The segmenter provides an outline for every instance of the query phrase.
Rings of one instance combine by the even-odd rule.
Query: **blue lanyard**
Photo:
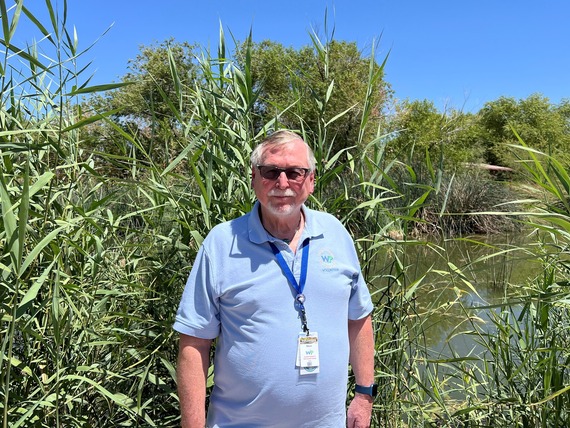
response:
[[[282,271],[297,294],[295,298],[299,308],[303,331],[309,336],[309,331],[304,304],[305,300],[305,297],[303,293],[306,281],[308,264],[309,248],[310,238],[306,238],[301,247],[302,251],[301,270],[299,284],[296,279],[280,251],[271,241],[269,243],[280,267]]]

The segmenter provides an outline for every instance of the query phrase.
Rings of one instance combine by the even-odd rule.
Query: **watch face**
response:
[[[373,384],[372,387],[372,397],[375,397],[377,394],[378,386],[377,384]]]

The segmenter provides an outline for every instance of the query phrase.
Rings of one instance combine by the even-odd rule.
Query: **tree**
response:
[[[388,85],[383,79],[383,69],[374,59],[365,57],[354,42],[332,41],[322,46],[315,38],[314,46],[306,46],[297,50],[269,40],[258,43],[254,43],[249,46],[252,80],[259,97],[255,106],[259,127],[270,120],[277,117],[283,126],[295,129],[304,128],[315,133],[322,132],[326,123],[328,139],[331,143],[330,152],[334,153],[343,148],[356,145],[359,140],[360,127],[364,112],[364,100],[368,97],[371,114],[367,116],[369,128],[374,132],[383,119],[383,110],[391,92]],[[244,43],[238,49],[236,55],[238,63],[243,70],[246,66],[246,53],[248,46]],[[374,79],[370,82],[371,60]]]
[[[198,67],[194,60],[196,47],[186,42],[176,42],[172,38],[158,45],[142,46],[141,51],[134,60],[129,61],[129,72],[121,79],[126,82],[134,82],[132,85],[111,94],[112,104],[123,107],[122,115],[131,115],[151,121],[155,118],[160,120],[165,119],[172,121],[172,112],[166,100],[178,100],[178,92],[176,86],[192,86],[198,76]],[[173,77],[173,67],[175,70],[179,83]]]
[[[478,142],[485,147],[485,158],[488,163],[503,166],[516,167],[515,159],[511,153],[508,144],[518,144],[518,140],[513,130],[517,133],[528,146],[549,154],[566,154],[570,140],[570,106],[567,100],[558,105],[551,104],[547,98],[539,94],[533,94],[526,99],[516,100],[512,98],[502,97],[495,101],[487,103],[477,115],[477,122],[479,129],[477,136]]]
[[[396,105],[396,113],[391,117],[388,129],[389,134],[391,135],[388,150],[390,158],[399,158],[410,153],[415,153],[409,161],[414,164],[421,164],[425,162],[426,151],[432,160],[436,162],[442,157],[445,166],[454,167],[465,162],[473,162],[480,159],[482,150],[480,146],[467,143],[473,125],[474,119],[472,115],[452,109],[439,113],[431,100],[418,100],[410,101],[406,100]]]
[[[193,86],[199,77],[199,66],[194,62],[196,46],[185,42],[181,43],[170,39],[157,45],[141,46],[141,50],[135,59],[129,61],[128,71],[120,81],[130,84],[89,100],[85,109],[97,112],[115,111],[112,117],[116,124],[136,137],[141,147],[129,147],[135,152],[143,150],[144,154],[133,154],[137,158],[146,158],[150,156],[155,163],[165,165],[177,152],[177,142],[181,132],[180,125],[180,115],[188,114],[187,98],[180,96],[180,88]],[[122,139],[113,128],[100,124],[90,128],[92,145],[100,146],[101,142],[106,146],[97,148],[102,151],[115,153],[119,156],[126,156],[125,145],[110,145]]]

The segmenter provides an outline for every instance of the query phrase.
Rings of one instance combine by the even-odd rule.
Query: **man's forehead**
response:
[[[263,155],[274,154],[279,154],[285,152],[290,152],[297,153],[301,155],[306,154],[306,147],[304,141],[301,139],[294,139],[283,143],[271,145],[266,146]]]

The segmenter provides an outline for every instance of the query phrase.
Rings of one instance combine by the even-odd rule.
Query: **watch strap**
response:
[[[369,386],[364,386],[356,384],[355,387],[355,392],[370,395],[371,397],[375,397],[377,393],[378,384],[373,384]]]

